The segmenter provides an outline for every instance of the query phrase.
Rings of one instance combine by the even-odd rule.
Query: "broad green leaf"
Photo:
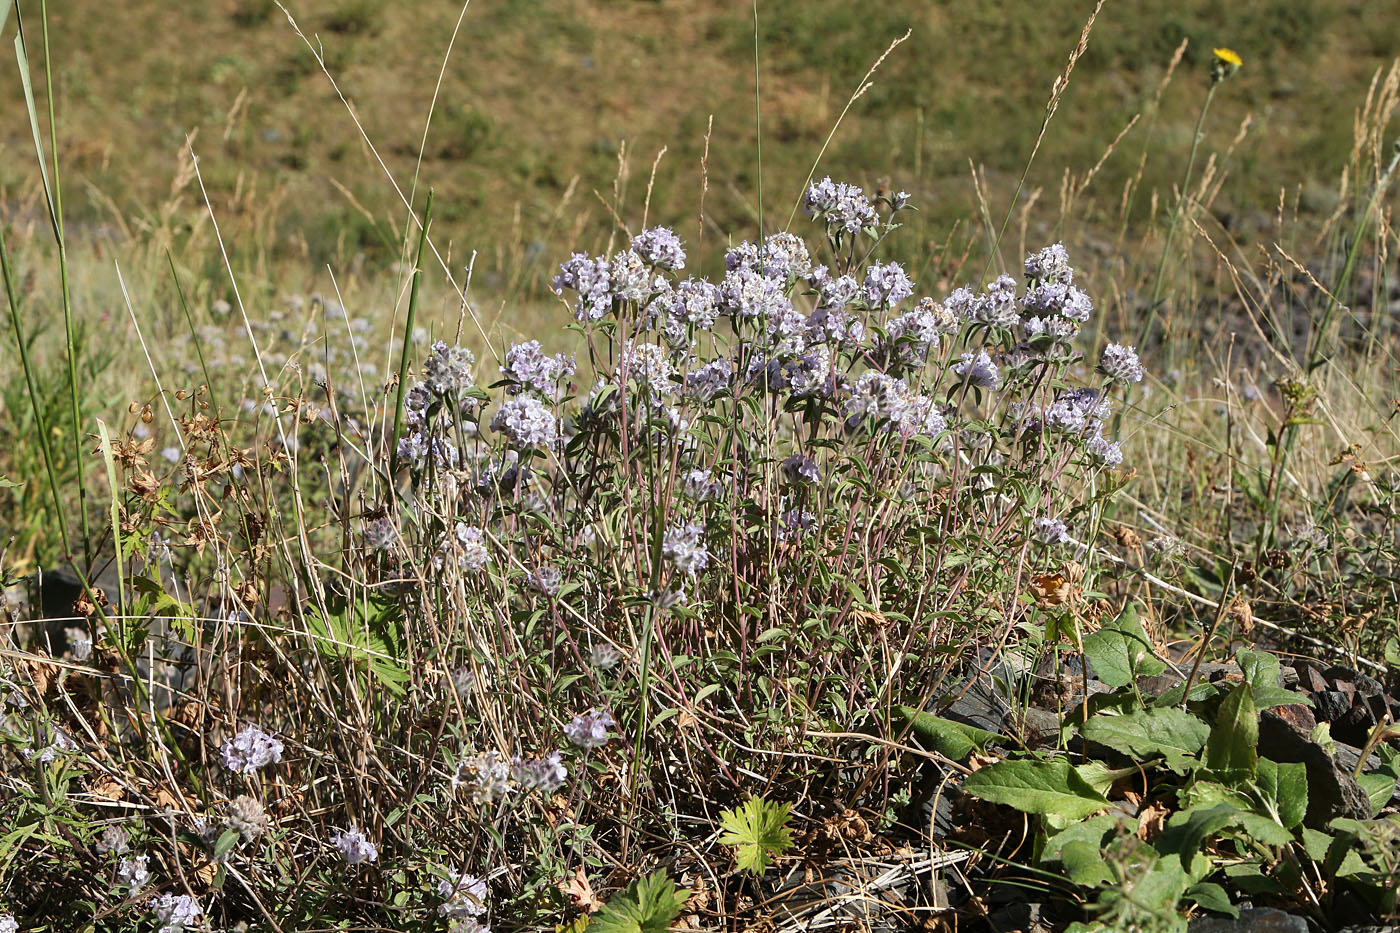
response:
[[[1155,847],[1162,853],[1173,852],[1180,854],[1184,863],[1198,852],[1205,841],[1216,837],[1222,829],[1236,823],[1242,810],[1226,802],[1212,805],[1198,806],[1178,812],[1169,817],[1162,832],[1155,841]]]
[[[1064,844],[1060,853],[1060,859],[1070,880],[1082,886],[1090,886],[1111,882],[1112,875],[1106,863],[1101,846],[1082,840],[1071,840]]]
[[[924,746],[953,760],[961,760],[976,750],[984,749],[990,742],[1002,738],[998,734],[940,717],[906,706],[896,706],[894,712],[907,723],[912,723],[912,732]]]
[[[1254,774],[1257,760],[1258,725],[1258,712],[1254,702],[1254,691],[1251,683],[1241,683],[1222,701],[1217,712],[1216,723],[1206,744],[1206,763],[1211,770],[1221,774],[1235,773]]]
[[[1389,801],[1396,789],[1396,780],[1393,775],[1383,772],[1375,772],[1359,775],[1356,779],[1369,798],[1371,811],[1373,815],[1377,814]]]
[[[1333,837],[1325,833],[1304,826],[1299,834],[1302,846],[1309,858],[1316,862],[1321,863],[1326,860],[1328,850],[1333,842]]]
[[[214,855],[216,859],[228,853],[238,842],[240,835],[239,831],[234,829],[226,829],[219,837],[216,842],[214,849]]]
[[[1041,852],[1041,861],[1053,861],[1059,858],[1061,849],[1069,843],[1077,841],[1087,842],[1101,850],[1108,835],[1116,830],[1121,822],[1120,818],[1112,814],[1104,813],[1072,824],[1065,829],[1050,836],[1045,842]]]
[[[1082,778],[1064,757],[1045,761],[1013,760],[998,762],[978,770],[966,778],[964,785],[966,791],[984,799],[1007,805],[1024,812],[1071,819],[1081,819],[1106,808],[1110,803]]]
[[[1279,893],[1282,889],[1278,882],[1266,873],[1260,859],[1252,859],[1245,862],[1225,866],[1224,872],[1235,887],[1248,894]]]
[[[1232,905],[1224,888],[1217,884],[1209,882],[1202,882],[1194,885],[1185,892],[1184,896],[1194,901],[1203,908],[1238,919],[1240,911]]]
[[[1138,676],[1157,674],[1165,669],[1165,664],[1155,657],[1150,641],[1138,619],[1135,606],[1129,606],[1119,618],[1096,632],[1083,638],[1083,649],[1100,680],[1112,687],[1125,687]]]
[[[1240,667],[1246,680],[1256,688],[1265,687],[1279,687],[1281,680],[1281,665],[1277,658],[1266,652],[1242,650],[1235,655],[1235,661]]]
[[[1141,774],[1141,769],[1136,766],[1131,766],[1117,769],[1111,768],[1101,762],[1092,760],[1076,766],[1074,770],[1086,783],[1096,791],[1106,796],[1115,783],[1119,780],[1129,776],[1136,776]]]
[[[1284,827],[1290,830],[1300,825],[1307,811],[1308,799],[1308,790],[1305,764],[1299,763],[1278,763],[1262,758],[1258,762],[1257,783],[1261,792],[1276,811],[1279,819]]]
[[[1271,817],[1248,811],[1241,811],[1238,822],[1243,832],[1254,840],[1275,847],[1287,846],[1294,841],[1292,834],[1283,826]]]
[[[324,656],[345,660],[356,669],[369,673],[394,695],[403,696],[410,675],[404,664],[404,634],[401,608],[395,599],[382,593],[374,593],[349,599],[341,597],[330,600],[325,612],[313,605],[308,613],[308,633],[316,650]]]
[[[614,895],[592,921],[588,928],[596,933],[664,933],[679,914],[690,893],[687,889],[678,889],[666,876],[664,870],[659,870],[652,875],[637,879],[624,891]]]
[[[0,489],[7,488],[21,488],[25,485],[22,483],[17,483],[3,476],[0,476]],[[10,0],[0,0],[0,5],[7,5]],[[3,22],[0,20],[0,26],[3,26]],[[4,14],[0,14],[1,19]]]
[[[1210,734],[1210,727],[1197,716],[1176,708],[1153,708],[1115,716],[1101,715],[1092,717],[1081,730],[1086,739],[1114,749],[1138,760],[1161,756],[1170,769],[1179,770],[1196,761]]]
[[[791,808],[789,804],[775,804],[756,796],[746,801],[742,807],[724,811],[721,815],[721,825],[724,831],[720,838],[721,843],[735,847],[738,868],[760,875],[772,864],[772,857],[788,850],[793,844],[790,829],[785,825]]]

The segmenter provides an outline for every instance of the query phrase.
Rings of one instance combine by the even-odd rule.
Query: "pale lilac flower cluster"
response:
[[[600,670],[610,670],[619,664],[623,656],[621,651],[610,643],[604,642],[596,642],[590,647],[589,658],[589,663]]]
[[[721,358],[710,362],[686,374],[684,383],[686,395],[702,403],[707,403],[722,392],[729,389],[733,380],[733,365],[728,359]]]
[[[914,290],[914,283],[896,261],[884,264],[876,263],[868,267],[862,288],[864,301],[869,308],[888,310],[912,295]]]
[[[963,354],[960,361],[952,366],[952,371],[960,378],[972,385],[995,391],[1000,383],[1000,373],[985,349],[975,352],[969,351]]]
[[[962,297],[955,292],[958,307],[965,307],[968,319],[975,323],[1001,330],[1010,330],[1019,323],[1020,317],[1016,299],[1017,283],[1011,276],[1002,275],[988,285],[983,293],[965,305]],[[954,300],[951,295],[949,301],[951,306]]]
[[[148,867],[149,856],[142,855],[122,859],[117,870],[117,876],[119,883],[127,887],[130,894],[134,895],[140,892],[150,880],[150,873]]]
[[[791,306],[784,280],[762,274],[742,266],[728,272],[720,284],[720,305],[723,312],[737,319],[765,319]]]
[[[883,424],[882,431],[894,431],[906,438],[920,434],[934,438],[946,430],[946,420],[934,400],[930,397],[911,392],[906,381],[878,372],[866,372],[858,379],[844,407],[847,429],[854,430],[869,422]]]
[[[250,842],[268,829],[269,821],[264,807],[258,799],[246,794],[241,794],[231,802],[226,824],[229,829],[238,832],[243,842]]]
[[[430,354],[424,365],[424,384],[434,394],[443,398],[460,399],[463,393],[472,388],[474,384],[472,370],[475,360],[470,350],[459,346],[450,346],[440,341],[432,345]]]
[[[0,933],[18,933],[19,929],[18,924],[12,914],[0,914]]]
[[[559,789],[567,779],[568,773],[559,751],[555,751],[546,756],[532,759],[513,758],[511,764],[511,773],[516,784],[528,791],[535,790],[547,795]]]
[[[863,191],[858,187],[844,183],[835,183],[829,176],[808,187],[804,200],[804,211],[808,216],[822,220],[832,233],[857,234],[864,230],[876,227],[879,223],[879,217]]]
[[[563,354],[548,356],[543,353],[538,340],[531,340],[524,343],[513,345],[507,352],[504,364],[501,368],[502,375],[512,384],[508,387],[509,394],[516,395],[526,391],[533,391],[546,398],[557,399],[560,393],[562,381],[575,373],[577,362]]]
[[[553,449],[560,443],[559,421],[546,405],[532,396],[522,396],[503,403],[491,421],[492,430],[504,433],[512,445],[520,449]]]
[[[703,541],[703,527],[694,521],[675,525],[667,531],[663,540],[662,551],[663,556],[676,567],[678,571],[694,575],[706,567],[710,557]]]
[[[1098,369],[1112,382],[1123,384],[1141,382],[1144,372],[1134,347],[1126,346],[1111,342],[1103,349]]]
[[[708,330],[714,326],[720,313],[720,292],[719,287],[708,281],[691,277],[680,283],[668,298],[670,320],[683,322],[703,330]]]
[[[558,594],[563,585],[564,579],[562,571],[551,565],[541,565],[530,572],[527,578],[528,583],[536,589],[548,596],[554,596]]]
[[[1070,539],[1067,527],[1062,520],[1045,516],[1041,516],[1034,519],[1032,532],[1037,541],[1048,545],[1068,543]]]
[[[622,349],[616,377],[620,383],[631,379],[635,384],[646,388],[649,401],[657,401],[673,392],[678,385],[671,380],[676,369],[664,347],[654,343],[628,342]]]
[[[791,509],[782,514],[777,525],[777,536],[779,541],[786,542],[799,542],[807,537],[816,525],[816,517],[812,512],[802,509]]]
[[[885,338],[877,341],[875,349],[877,358],[889,368],[921,367],[926,363],[931,352],[939,348],[942,335],[956,333],[958,326],[957,318],[943,306],[928,298],[923,298],[916,309],[897,317],[887,325]]]
[[[575,253],[561,265],[559,274],[553,279],[552,288],[560,296],[566,291],[576,292],[578,297],[574,306],[575,319],[581,322],[598,322],[612,310],[613,300],[610,265],[606,259],[589,257],[586,253]]]
[[[664,279],[654,276],[653,271],[639,255],[629,250],[614,256],[610,264],[610,279],[611,293],[615,302],[628,302],[641,303],[664,287]]]
[[[781,468],[783,475],[790,483],[809,484],[816,483],[820,477],[819,470],[814,460],[800,453],[795,453],[782,462]]]
[[[677,272],[685,267],[686,255],[680,239],[671,229],[658,226],[643,231],[631,240],[630,249],[645,262],[653,266]]]
[[[799,236],[785,232],[780,232],[767,236],[760,246],[746,241],[727,251],[725,258],[726,269],[730,271],[743,268],[768,277],[786,282],[809,277],[813,272],[811,259],[806,245]]]
[[[104,830],[96,846],[97,851],[102,854],[122,855],[127,851],[130,840],[130,836],[127,830],[119,825],[111,825]]]
[[[225,741],[221,748],[221,758],[223,766],[229,770],[239,773],[251,774],[261,768],[281,761],[283,750],[283,744],[272,736],[250,724],[233,737]]]
[[[1093,436],[1099,433],[1111,413],[1107,396],[1092,388],[1070,389],[1060,393],[1043,414],[1044,424],[1050,429],[1073,435]]]
[[[445,900],[438,908],[438,915],[449,918],[476,918],[486,914],[488,891],[485,881],[477,877],[449,870],[447,878],[440,881],[437,886],[437,893]]]
[[[176,895],[167,893],[154,900],[151,905],[151,910],[160,926],[157,933],[184,933],[197,928],[200,924],[200,918],[203,914],[202,908],[194,898],[187,894]]]
[[[490,561],[485,533],[481,528],[457,522],[454,533],[458,565],[461,569],[476,571],[483,569]]]
[[[353,822],[347,830],[337,830],[330,838],[330,843],[339,849],[348,864],[352,865],[376,861],[379,853],[377,848]]]
[[[1068,285],[1072,283],[1073,270],[1070,265],[1067,251],[1061,242],[1046,247],[1026,258],[1024,265],[1025,276],[1029,280],[1043,283],[1058,282]]]
[[[363,532],[365,543],[372,549],[378,551],[387,551],[393,549],[398,537],[397,530],[392,520],[386,516],[369,521],[365,524]]]
[[[469,799],[478,806],[487,806],[510,791],[511,765],[496,751],[488,751],[467,757],[459,761],[449,783],[454,793],[464,789]]]
[[[586,750],[603,746],[610,740],[608,729],[617,723],[608,711],[595,708],[585,713],[575,715],[569,724],[564,727],[565,736],[575,745]]]
[[[845,308],[854,302],[861,292],[861,284],[851,275],[832,276],[825,265],[814,268],[811,277],[811,281],[817,292],[817,304],[819,308],[838,309]]]

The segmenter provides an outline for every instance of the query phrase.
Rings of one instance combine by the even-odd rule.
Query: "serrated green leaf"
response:
[[[614,895],[592,921],[588,928],[596,933],[664,933],[679,914],[690,892],[676,887],[666,876],[664,871],[659,870],[652,875],[637,879],[624,891]]]
[[[738,867],[758,875],[763,873],[772,863],[772,857],[788,850],[793,844],[790,830],[786,825],[790,809],[789,803],[775,804],[756,796],[750,798],[739,808],[724,811],[721,815],[721,825],[724,831],[720,838],[721,843],[735,847]]]
[[[1152,708],[1121,715],[1097,715],[1087,721],[1081,731],[1086,739],[1114,749],[1136,759],[1163,757],[1168,768],[1179,770],[1198,761],[1197,757],[1209,738],[1211,728],[1196,716],[1177,708]]]
[[[1101,681],[1112,687],[1124,687],[1140,676],[1157,674],[1165,669],[1165,664],[1155,657],[1151,644],[1139,620],[1134,606],[1129,606],[1120,617],[1094,633],[1083,638],[1083,650]]]
[[[989,801],[1006,805],[1025,812],[1069,819],[1081,819],[1106,808],[1110,803],[1080,776],[1065,758],[1057,758],[1046,761],[1016,760],[998,762],[976,771],[964,781],[964,790]]]

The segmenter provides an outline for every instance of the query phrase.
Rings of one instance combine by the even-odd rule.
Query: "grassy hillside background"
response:
[[[437,236],[460,256],[478,250],[478,285],[551,266],[566,249],[599,245],[612,227],[599,195],[610,201],[625,142],[624,221],[637,225],[651,164],[662,147],[650,215],[693,236],[707,121],[713,116],[706,210],[716,230],[745,237],[757,226],[753,8],[741,2],[479,0],[471,4],[445,75],[422,166],[422,182],[437,187]],[[402,207],[310,52],[272,0],[71,2],[49,4],[69,216],[115,236],[163,225],[159,211],[180,175],[179,150],[192,132],[206,183],[226,223],[258,231],[232,244],[238,254],[339,264],[392,255],[403,221]],[[828,0],[766,0],[758,8],[766,209],[784,220],[823,140],[861,77],[892,40],[912,29],[840,128],[819,170],[872,185],[883,180],[914,193],[933,235],[976,215],[971,164],[986,170],[992,213],[999,216],[1034,143],[1050,88],[1093,5],[1085,0],[863,3]],[[1325,213],[1351,144],[1353,112],[1376,68],[1400,50],[1400,24],[1386,0],[1148,0],[1106,5],[1029,180],[1048,211],[1065,174],[1091,168],[1135,113],[1144,113],[1085,193],[1113,217],[1148,148],[1142,191],[1166,190],[1180,178],[1213,44],[1237,48],[1247,64],[1212,110],[1205,153],[1225,148],[1248,119],[1216,208],[1271,211],[1283,191],[1306,211]],[[323,53],[397,182],[409,191],[428,107],[460,6],[441,0],[294,0],[287,7]],[[0,83],[0,200],[15,209],[35,194],[32,148],[17,81]],[[1163,96],[1160,119],[1145,113],[1181,40],[1189,40],[1182,68]],[[1155,203],[1146,195],[1132,199],[1132,216],[1142,219]]]

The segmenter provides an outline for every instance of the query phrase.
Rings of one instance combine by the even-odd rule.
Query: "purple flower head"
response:
[[[0,914],[0,933],[19,933],[19,926],[11,913]]]
[[[976,322],[975,315],[978,308],[978,299],[971,289],[966,287],[959,287],[950,293],[944,304],[948,311],[953,314],[956,319],[967,322]]]
[[[182,933],[198,928],[203,913],[202,909],[194,898],[186,894],[175,895],[166,893],[154,900],[151,905],[151,910],[160,926],[157,933]]]
[[[560,440],[558,420],[548,407],[537,399],[529,396],[522,396],[505,402],[497,411],[491,422],[491,429],[505,433],[512,446],[522,449],[538,448],[551,449],[557,446]]]
[[[784,477],[790,482],[798,484],[809,484],[818,482],[820,475],[818,468],[814,460],[804,455],[795,453],[783,461],[781,468]]]
[[[1070,434],[1093,434],[1098,432],[1111,413],[1106,397],[1090,387],[1062,392],[1044,413],[1044,422],[1048,428]]]
[[[564,727],[565,736],[575,745],[586,750],[604,746],[609,740],[608,728],[616,725],[614,718],[605,710],[594,708],[586,713],[575,715],[569,724]]]
[[[818,293],[817,303],[819,308],[842,309],[854,302],[861,290],[860,284],[854,277],[847,275],[832,277],[825,266],[818,266],[812,273],[811,280]]]
[[[508,391],[513,395],[529,391],[537,393],[547,399],[558,399],[562,381],[576,372],[576,364],[573,359],[562,354],[547,356],[542,353],[540,344],[536,339],[510,347],[501,370],[504,377],[513,383]]]
[[[445,901],[437,908],[440,916],[451,918],[476,918],[485,914],[488,891],[485,881],[474,876],[449,870],[448,877],[437,884],[437,892]]]
[[[680,478],[679,487],[681,494],[686,497],[699,501],[705,501],[719,498],[722,492],[722,487],[713,477],[710,469],[700,468],[695,468],[685,472]]]
[[[970,351],[963,354],[960,361],[951,367],[955,375],[973,385],[995,391],[1000,384],[1000,375],[995,364],[984,349],[975,353]]]
[[[687,396],[701,402],[708,402],[721,392],[726,391],[731,386],[733,379],[733,367],[729,359],[719,358],[685,375],[684,391]]]
[[[387,517],[381,517],[365,524],[363,532],[365,543],[372,549],[378,551],[387,551],[392,549],[397,540],[397,530],[392,520]]]
[[[812,272],[810,256],[805,244],[798,236],[785,232],[769,235],[760,245],[745,241],[727,251],[725,257],[726,271],[746,269],[755,273],[785,282],[810,276]]]
[[[470,756],[459,761],[448,785],[454,793],[465,789],[469,798],[478,806],[488,806],[509,792],[511,775],[510,765],[498,751],[489,751]]]
[[[254,726],[249,725],[236,735],[224,742],[221,748],[221,760],[225,768],[235,772],[248,774],[268,765],[280,762],[282,757],[283,744],[272,736]]]
[[[1010,276],[1002,275],[988,285],[984,293],[973,301],[967,312],[970,319],[974,322],[1005,330],[1012,329],[1019,321],[1020,317],[1016,301],[1017,284]]]
[[[847,428],[854,429],[859,426],[868,418],[874,421],[888,420],[892,422],[899,419],[908,403],[909,394],[906,382],[882,373],[872,371],[861,374],[844,406]]]
[[[900,368],[921,366],[925,364],[931,351],[939,347],[941,334],[948,332],[948,323],[952,319],[952,329],[956,331],[956,322],[945,309],[925,298],[915,310],[907,312],[891,321],[886,329],[887,335],[885,339],[877,342],[877,350],[888,367]]]
[[[791,303],[786,294],[786,284],[783,280],[763,275],[744,266],[727,272],[719,287],[722,312],[737,318],[764,319],[790,307]]]
[[[1061,242],[1047,247],[1027,257],[1024,264],[1025,275],[1028,280],[1043,283],[1057,282],[1067,285],[1072,283],[1073,273],[1066,250]]]
[[[348,864],[353,865],[363,862],[375,862],[378,857],[377,847],[367,839],[365,835],[352,823],[347,830],[338,830],[330,837],[330,842],[340,850]]]
[[[791,509],[782,515],[777,526],[777,536],[779,541],[786,542],[799,542],[807,537],[816,526],[816,516],[809,511],[801,509]]]
[[[686,261],[686,255],[680,239],[671,229],[658,226],[643,231],[631,240],[630,250],[650,265],[673,271],[684,269]]]
[[[568,775],[567,769],[562,762],[562,754],[558,751],[554,751],[547,756],[527,760],[517,757],[512,759],[512,775],[517,784],[527,790],[537,790],[546,795],[550,794],[562,786]]]
[[[143,855],[127,858],[122,858],[117,871],[118,882],[128,887],[130,894],[135,895],[149,882],[150,874],[148,867],[148,856]]]
[[[1144,375],[1142,367],[1134,347],[1127,347],[1111,342],[1103,349],[1098,369],[1113,383],[1136,383],[1141,381]]]
[[[1085,449],[1089,456],[1094,462],[1110,467],[1118,467],[1123,461],[1123,454],[1119,444],[1108,440],[1100,434],[1096,434],[1087,441]]]
[[[901,412],[895,427],[901,436],[907,438],[920,435],[934,439],[947,430],[947,422],[935,399],[926,395],[919,394],[911,397]]]
[[[1064,306],[1060,313],[1065,317],[1083,324],[1088,321],[1093,309],[1093,304],[1087,294],[1072,285],[1068,290]]]
[[[621,651],[610,643],[604,642],[596,642],[590,647],[589,662],[592,666],[601,670],[610,670],[620,662],[623,656]]]
[[[583,253],[575,253],[561,265],[559,274],[553,279],[552,289],[561,296],[565,290],[576,292],[578,297],[574,307],[575,319],[581,322],[598,322],[612,310],[612,298],[610,266],[606,259],[590,257]]]
[[[531,586],[548,596],[554,596],[558,594],[563,584],[563,573],[557,568],[551,565],[541,565],[529,573],[527,581]]]
[[[699,523],[689,522],[675,525],[666,532],[662,546],[663,557],[673,564],[679,571],[693,575],[706,567],[709,560],[708,552],[703,542],[703,528]]]
[[[656,277],[643,259],[634,252],[628,250],[614,256],[610,263],[610,287],[612,295],[618,302],[645,302],[652,294],[664,290],[664,281]]]
[[[913,294],[914,284],[898,263],[891,262],[886,264],[874,264],[867,268],[862,290],[866,305],[872,308],[883,309],[890,309]]]
[[[804,200],[804,212],[810,217],[821,219],[827,226],[829,231],[855,234],[879,224],[879,217],[862,190],[858,187],[844,183],[834,183],[829,176],[810,186]]]
[[[1059,519],[1043,516],[1036,518],[1033,524],[1032,534],[1040,542],[1048,545],[1069,543],[1070,539],[1065,523]]]
[[[712,283],[702,279],[688,278],[676,287],[670,301],[670,317],[674,320],[679,320],[705,330],[712,329],[720,312],[720,289]]]
[[[130,839],[130,835],[126,829],[118,825],[113,825],[106,828],[103,832],[96,847],[99,853],[106,854],[121,855],[127,851]]]

